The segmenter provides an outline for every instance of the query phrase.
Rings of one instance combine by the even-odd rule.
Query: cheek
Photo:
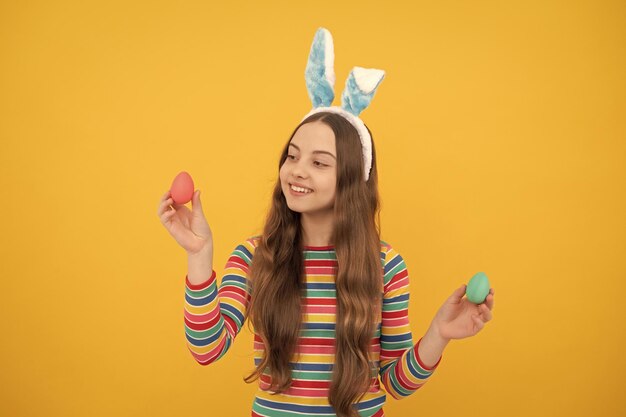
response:
[[[336,198],[336,188],[334,183],[331,188],[331,192],[333,196],[333,198]]]
[[[324,187],[328,194],[334,195],[336,192],[336,182],[335,178],[329,178],[326,182]]]
[[[327,187],[331,193],[332,192],[334,194],[336,193],[337,181],[337,177],[335,173],[332,174],[334,175],[330,175],[327,180]]]

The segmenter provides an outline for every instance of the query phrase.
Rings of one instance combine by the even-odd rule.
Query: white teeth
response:
[[[313,191],[311,190],[299,187],[292,185],[290,185],[291,189],[292,189],[296,191],[304,193],[309,193]]]

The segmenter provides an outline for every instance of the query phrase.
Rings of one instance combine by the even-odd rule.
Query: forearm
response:
[[[388,360],[390,356],[386,349],[381,349],[381,357],[385,358],[381,363],[381,381],[393,398],[400,399],[410,395],[421,387],[428,381],[438,365],[442,357],[442,353],[447,342],[438,338],[433,328],[427,332],[425,336],[418,341],[417,345],[407,348],[402,355],[394,359]]]
[[[188,255],[188,278],[191,283],[195,285],[201,284],[207,281],[211,276],[213,269],[213,247],[208,247],[205,249],[196,253]]]
[[[445,348],[449,342],[449,340],[442,338],[437,332],[435,328],[431,326],[421,340],[418,349],[418,356],[426,367],[433,367],[441,357]]]
[[[188,255],[189,261],[189,272],[186,278],[184,313],[185,329],[188,347],[194,357],[200,364],[205,365],[216,361],[226,354],[243,325],[245,320],[247,306],[251,296],[247,289],[247,272],[254,248],[251,242],[247,241],[233,251],[223,271],[221,283],[218,287],[216,275],[212,267],[212,251]],[[196,279],[200,283],[194,284],[190,279]]]

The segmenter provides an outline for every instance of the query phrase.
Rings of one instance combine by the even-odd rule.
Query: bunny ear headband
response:
[[[314,107],[302,120],[318,112],[332,112],[340,115],[347,119],[357,130],[362,144],[362,152],[364,160],[364,180],[368,180],[372,162],[372,142],[370,134],[362,121],[358,116],[370,103],[377,89],[385,74],[384,70],[370,69],[354,66],[346,81],[341,100],[341,107],[331,105],[334,98],[334,85],[335,81],[334,66],[334,51],[332,35],[326,28],[319,28],[316,32],[310,52],[305,72],[305,77],[308,94]]]

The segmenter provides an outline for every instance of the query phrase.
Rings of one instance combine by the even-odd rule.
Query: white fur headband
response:
[[[347,79],[341,99],[341,107],[331,105],[334,98],[334,85],[335,81],[334,66],[334,51],[332,35],[326,28],[319,28],[316,32],[310,52],[305,72],[305,77],[308,93],[314,107],[302,120],[313,114],[324,111],[331,112],[341,115],[351,123],[357,129],[362,145],[362,151],[364,162],[364,180],[368,181],[372,162],[372,141],[369,132],[358,115],[370,104],[378,86],[384,77],[385,71],[378,69],[370,69],[359,67],[353,67]]]

